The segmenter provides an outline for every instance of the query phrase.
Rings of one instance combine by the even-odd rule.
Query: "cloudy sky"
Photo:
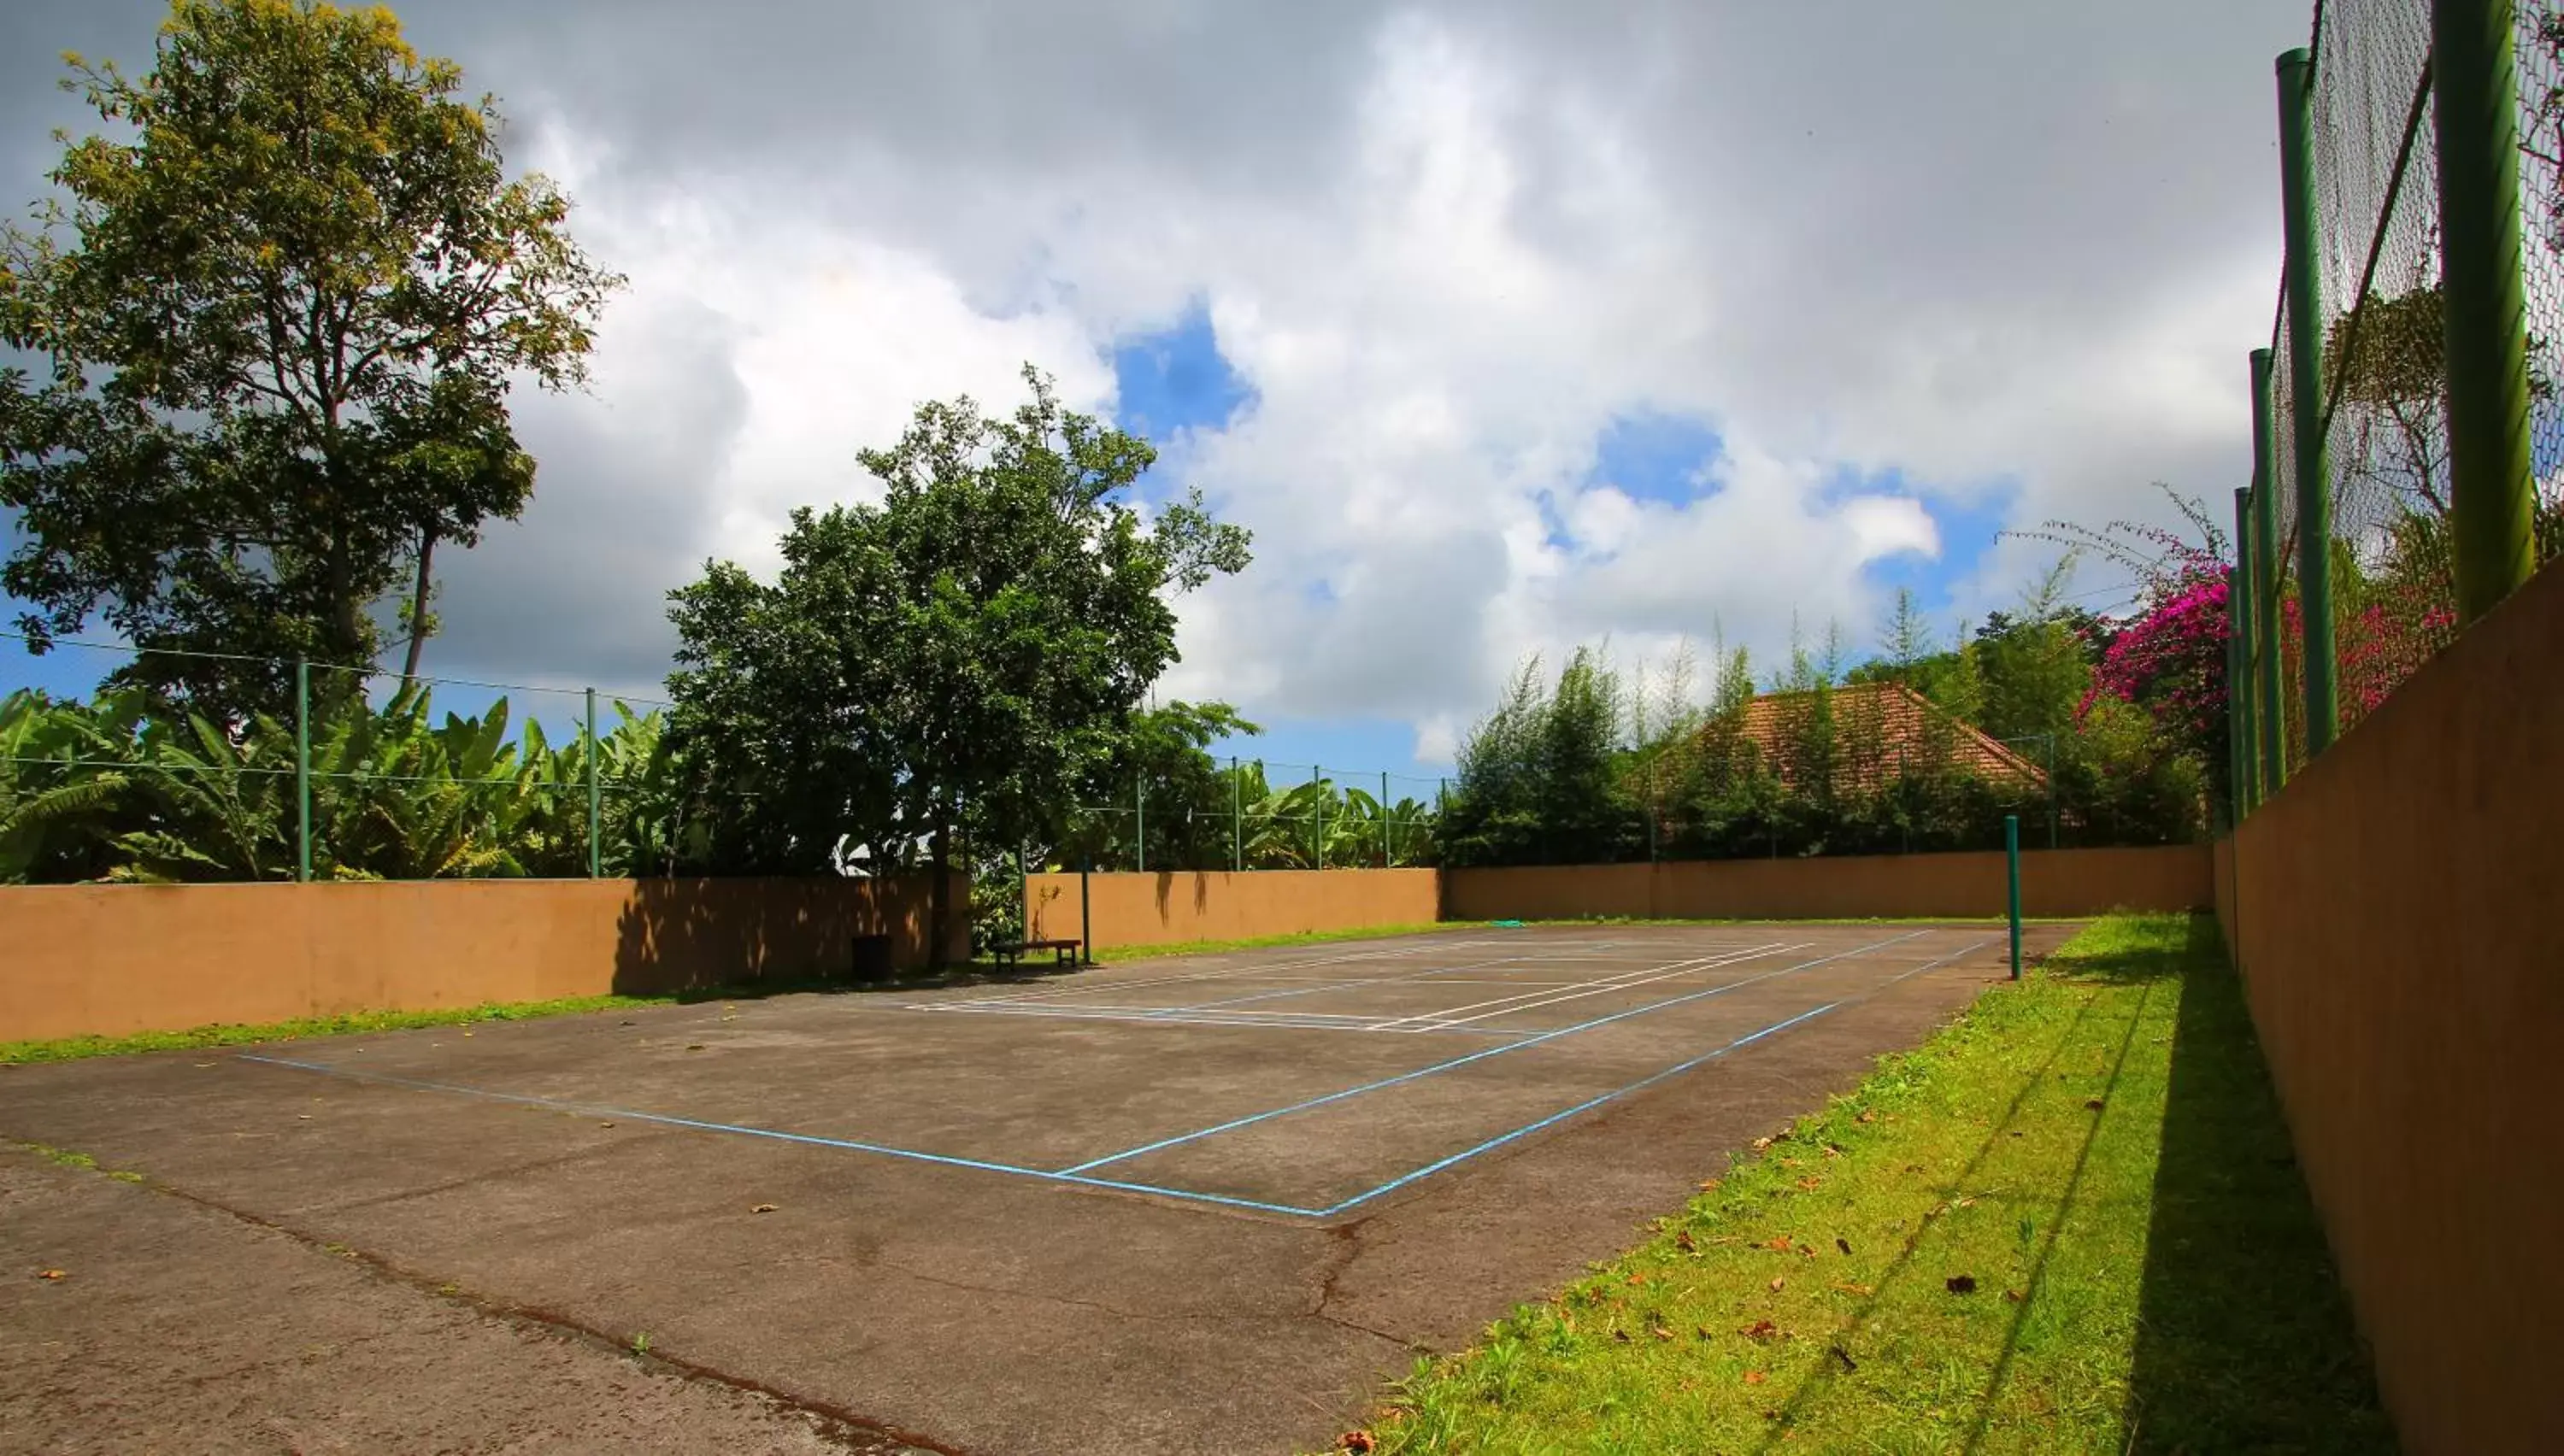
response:
[[[1690,3],[845,3],[841,0],[416,0],[398,7],[414,44],[457,61],[510,116],[509,159],[563,181],[590,253],[632,279],[605,320],[588,394],[518,397],[519,434],[541,461],[534,506],[446,569],[432,673],[650,692],[668,665],[664,594],[718,555],[764,567],[788,509],[872,497],[855,449],[891,440],[918,400],[961,393],[1010,406],[1025,360],[1054,373],[1068,402],[1148,434],[1163,450],[1157,488],[1194,484],[1255,534],[1255,566],[1183,602],[1182,660],[1162,695],[1227,698],[1272,730],[1253,748],[1275,758],[1431,772],[1525,655],[1604,640],[1625,664],[1722,632],[1772,662],[1799,622],[1867,648],[1894,588],[1910,584],[1944,625],[2011,603],[2054,550],[1997,533],[2049,519],[2166,518],[2152,481],[2223,502],[2248,465],[2244,353],[2266,338],[2278,259],[2271,57],[2305,38],[2307,1]],[[35,199],[78,104],[49,87],[65,48],[145,65],[161,6],[146,0],[10,0],[0,8],[0,201]],[[2113,572],[2088,567],[2072,588],[2097,609],[2126,599]],[[71,671],[0,652],[0,689]]]

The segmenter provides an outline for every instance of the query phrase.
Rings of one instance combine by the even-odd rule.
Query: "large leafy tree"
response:
[[[702,803],[717,868],[794,872],[817,870],[848,843],[872,865],[931,865],[940,926],[953,828],[963,814],[1003,846],[1025,837],[1055,839],[1079,792],[1107,771],[1149,687],[1176,660],[1172,596],[1247,564],[1248,533],[1212,519],[1196,492],[1143,514],[1131,498],[1156,455],[1145,441],[1061,408],[1048,378],[1026,366],[1030,398],[1009,417],[985,416],[968,398],[924,404],[897,444],[858,457],[887,488],[881,504],[795,512],[782,541],[783,569],[771,584],[731,563],[710,563],[704,579],[671,595],[680,642],[671,734]]]
[[[535,466],[513,436],[506,400],[514,376],[558,389],[581,381],[597,310],[621,280],[593,266],[565,231],[568,199],[541,175],[505,176],[494,101],[462,99],[457,66],[415,54],[386,9],[343,11],[308,0],[176,0],[144,77],[71,56],[68,80],[112,130],[69,143],[32,227],[0,231],[0,341],[44,360],[41,377],[0,370],[0,502],[16,510],[25,539],[0,572],[0,584],[33,606],[20,625],[40,642],[97,615],[136,643],[258,657],[369,663],[378,648],[375,608],[402,596],[410,674],[433,624],[431,567],[438,545],[471,546],[485,520],[515,518],[531,496]],[[152,655],[128,670],[128,680],[241,717],[280,698],[274,665]]]

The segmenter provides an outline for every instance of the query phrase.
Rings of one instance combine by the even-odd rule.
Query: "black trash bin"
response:
[[[877,982],[889,980],[893,972],[891,938],[888,934],[856,935],[852,939],[851,970],[853,978],[859,982]]]

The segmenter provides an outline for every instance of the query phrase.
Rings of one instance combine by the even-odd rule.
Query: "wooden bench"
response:
[[[1081,947],[1081,942],[1074,938],[1045,938],[1019,941],[992,943],[986,949],[1002,964],[1014,964],[1027,951],[1051,950],[1055,953],[1054,964],[1065,967],[1074,963],[1074,955]]]

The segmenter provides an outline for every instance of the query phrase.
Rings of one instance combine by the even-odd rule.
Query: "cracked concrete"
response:
[[[1342,986],[1312,980],[1321,946],[1091,971],[1042,984],[1027,1014],[918,1012],[1021,987],[807,996],[359,1038],[277,1048],[285,1058],[548,1101],[534,1106],[195,1053],[0,1069],[0,1136],[82,1150],[148,1183],[0,1156],[0,1450],[660,1450],[1277,1453],[1322,1444],[1421,1349],[1446,1349],[1629,1244],[1739,1147],[1856,1080],[1876,1053],[1913,1042],[1983,986],[2001,950],[1983,932],[1892,927],[1608,928],[1515,933],[1491,971],[1482,931],[1402,940],[1411,970],[1353,960]],[[1389,1018],[1498,998],[1503,986],[1432,987],[1433,969],[1468,962],[1472,982],[1520,976],[1524,999],[1577,994],[1576,1004],[1476,1024],[1533,1031],[1635,1007],[1646,1015],[1440,1071],[1496,1039],[1052,1016],[1080,1005],[1186,1006],[1247,991],[1287,960],[1283,1005]],[[1489,1141],[1511,1139],[1329,1221],[818,1144],[638,1122],[609,1108],[908,1148],[1016,1167],[1055,1168],[1410,1072],[1397,1085],[1112,1163],[1132,1181],[1314,1208]],[[1863,954],[1748,984],[1743,968],[1674,973],[1623,994],[1556,987],[1682,957],[1781,937]],[[1825,1015],[1525,1137],[1505,1133],[1823,1004]],[[1734,991],[1661,1012],[1649,1000],[1733,983]]]

